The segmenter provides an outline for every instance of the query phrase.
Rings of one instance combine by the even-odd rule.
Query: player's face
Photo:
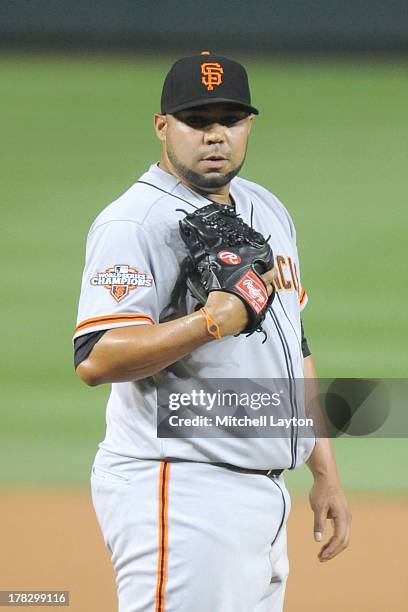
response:
[[[245,109],[236,105],[222,103],[184,110],[172,115],[156,115],[155,120],[156,131],[163,144],[163,161],[166,168],[196,189],[206,192],[220,193],[224,191],[233,177],[237,175],[244,163],[252,118]]]

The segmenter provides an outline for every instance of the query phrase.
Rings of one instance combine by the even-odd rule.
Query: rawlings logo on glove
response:
[[[268,301],[268,295],[265,286],[261,280],[257,278],[255,274],[250,269],[239,282],[234,285],[236,289],[258,315],[266,305]]]
[[[241,258],[236,254],[232,253],[228,251],[220,251],[217,255],[218,259],[219,259],[223,262],[230,265],[236,265],[240,263],[241,263]]]

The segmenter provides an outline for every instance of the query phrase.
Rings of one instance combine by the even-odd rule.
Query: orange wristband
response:
[[[214,337],[215,339],[220,340],[222,336],[221,335],[220,331],[219,326],[216,322],[209,314],[206,308],[202,306],[201,311],[204,315],[206,320],[207,328],[208,333]]]

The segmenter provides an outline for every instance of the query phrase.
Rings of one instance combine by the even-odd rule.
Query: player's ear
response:
[[[250,114],[247,119],[248,119],[248,134],[250,133],[253,123],[254,114]]]
[[[153,117],[153,122],[156,133],[157,136],[159,140],[163,142],[166,138],[167,122],[167,117],[168,116],[157,113],[155,113]]]

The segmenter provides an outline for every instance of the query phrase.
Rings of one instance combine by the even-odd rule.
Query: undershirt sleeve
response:
[[[93,332],[77,337],[74,341],[74,362],[75,370],[80,364],[80,363],[86,359],[95,345],[106,332],[108,330],[101,330]]]
[[[301,321],[301,329],[302,341],[301,339],[302,353],[304,358],[310,356],[311,354],[306,337],[305,336],[303,324],[302,319]]]

